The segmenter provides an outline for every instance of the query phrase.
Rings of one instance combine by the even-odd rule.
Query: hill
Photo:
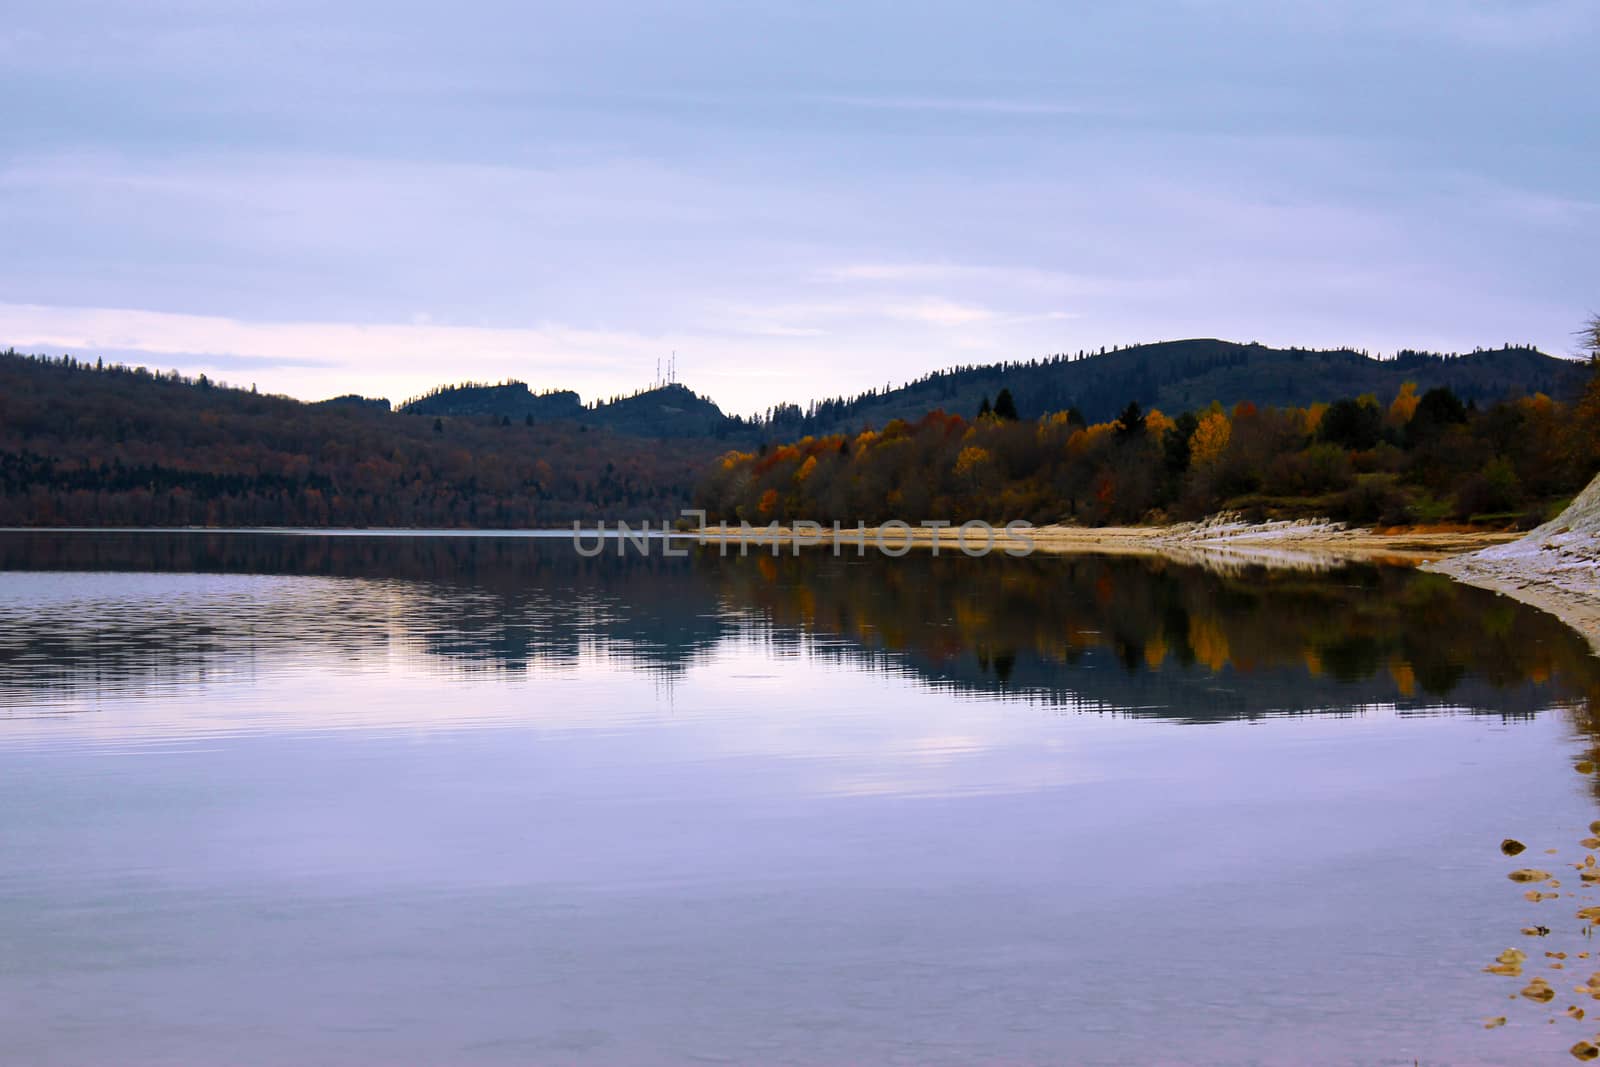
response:
[[[490,416],[529,424],[556,421],[607,429],[634,436],[682,438],[717,438],[748,433],[754,428],[743,420],[725,415],[714,402],[675,382],[592,405],[584,405],[576,392],[561,389],[535,394],[525,382],[510,381],[494,385],[471,383],[441,387],[400,406],[401,413],[429,416]]]
[[[1289,408],[1371,392],[1387,403],[1405,381],[1417,381],[1421,393],[1442,386],[1485,409],[1507,395],[1543,393],[1562,399],[1578,393],[1587,374],[1584,366],[1518,347],[1451,357],[1412,353],[1380,361],[1352,351],[1322,352],[1190,339],[1085,356],[942,370],[900,388],[800,408],[782,404],[760,419],[732,416],[677,382],[587,405],[570,389],[534,393],[524,382],[470,383],[435,390],[390,412],[388,402],[352,393],[314,404],[136,368],[0,353],[0,525],[313,525],[483,527],[558,526],[576,519],[667,519],[690,503],[699,473],[728,448],[921,418],[932,409],[973,415],[984,397],[1010,389],[1022,420],[1075,407],[1091,421],[1109,420],[1131,400],[1175,414],[1219,401]],[[1520,490],[1469,493],[1451,507],[1485,512],[1544,499],[1564,486],[1571,464],[1542,458],[1530,443],[1516,473]],[[1463,455],[1478,464],[1513,448],[1523,414],[1482,425],[1498,441]],[[938,481],[931,469],[894,475],[914,498]],[[1308,481],[1286,468],[1279,481],[1298,492],[1341,478]],[[1125,491],[1117,508],[1126,511],[1142,495]],[[1067,511],[1078,512],[1079,486],[1067,495]],[[1550,418],[1529,408],[1539,427]]]
[[[754,428],[741,419],[725,415],[715,403],[680,384],[673,383],[599,404],[592,408],[590,417],[595,424],[618,431],[660,437],[722,437],[750,432]]]
[[[1587,377],[1581,364],[1519,346],[1462,355],[1404,352],[1391,359],[1377,359],[1353,350],[1279,349],[1212,339],[1189,339],[1014,363],[998,363],[939,370],[900,387],[822,401],[805,408],[781,403],[754,420],[727,415],[712,401],[676,382],[586,406],[568,389],[536,393],[521,381],[444,386],[399,406],[403,413],[432,416],[486,416],[525,422],[565,421],[644,437],[705,437],[736,441],[855,431],[899,418],[914,421],[933,409],[973,416],[983,401],[1008,388],[1024,420],[1073,408],[1091,422],[1111,419],[1131,401],[1172,414],[1203,408],[1216,400],[1229,407],[1246,400],[1261,406],[1290,407],[1364,395],[1392,396],[1406,380],[1416,382],[1421,392],[1442,386],[1480,407],[1505,398],[1542,393],[1565,400],[1580,392]]]
[[[1480,406],[1508,397],[1541,393],[1567,400],[1582,391],[1587,374],[1582,364],[1518,346],[1454,356],[1409,351],[1383,361],[1352,350],[1279,349],[1212,339],[1191,339],[1016,363],[982,365],[938,371],[898,388],[824,401],[804,411],[794,406],[776,409],[770,415],[773,430],[781,436],[856,431],[867,425],[880,426],[895,418],[914,420],[935,408],[968,416],[975,414],[983,400],[1009,388],[1023,420],[1075,407],[1090,423],[1112,419],[1131,401],[1172,414],[1203,408],[1215,400],[1228,407],[1246,400],[1261,406],[1301,406],[1369,393],[1388,398],[1406,381],[1417,382],[1420,393],[1441,386]]]
[[[599,427],[558,422],[525,425],[489,416],[423,418],[389,412],[387,402],[345,397],[314,404],[146,370],[20,355],[0,352],[0,525],[547,527],[582,519],[670,520],[687,504],[696,474],[720,449],[710,440],[679,438],[642,447],[639,439]]]
[[[509,381],[495,385],[472,383],[440,387],[423,396],[401,404],[398,410],[405,414],[431,416],[479,416],[508,417],[518,421],[579,420],[586,412],[577,393],[569,390],[553,390],[535,395],[523,381]]]
[[[697,498],[711,521],[867,521],[975,520],[1100,525],[1194,519],[1226,510],[1260,518],[1328,517],[1363,525],[1450,521],[1531,528],[1582,488],[1600,467],[1600,363],[1572,365],[1587,383],[1577,399],[1564,401],[1539,393],[1469,405],[1448,387],[1434,386],[1421,393],[1410,379],[1386,393],[1353,398],[1333,393],[1307,405],[1282,404],[1284,392],[1264,382],[1261,400],[1195,411],[1196,397],[1172,415],[1130,404],[1114,418],[1089,423],[1069,410],[1032,420],[1001,404],[975,419],[936,409],[914,419],[895,418],[858,433],[809,433],[752,451],[730,451],[706,471]],[[1455,361],[1417,361],[1421,368],[1452,373],[1481,370],[1474,356]]]
[[[347,394],[317,402],[321,406],[341,406],[370,409],[384,412],[388,412],[391,408],[390,402],[385,398],[370,398],[357,394]]]

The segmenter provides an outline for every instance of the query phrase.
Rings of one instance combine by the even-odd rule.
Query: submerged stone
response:
[[[1541,1003],[1547,1003],[1555,997],[1555,991],[1544,978],[1536,977],[1531,980],[1529,984],[1519,992],[1522,997]]]

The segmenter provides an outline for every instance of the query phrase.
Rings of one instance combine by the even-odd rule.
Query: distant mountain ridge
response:
[[[570,390],[552,390],[535,395],[524,381],[508,381],[496,384],[467,383],[439,387],[420,397],[403,402],[396,410],[405,414],[441,416],[487,416],[523,418],[530,415],[537,419],[579,419],[585,410],[578,393]]]
[[[614,430],[636,436],[681,438],[692,437],[719,437],[748,428],[745,420],[726,415],[714,402],[675,382],[586,407],[574,390],[555,390],[535,394],[525,382],[510,381],[497,384],[470,383],[441,387],[399,406],[400,413],[440,417],[487,416],[518,421],[564,421]]]
[[[341,407],[361,409],[384,412],[389,412],[391,408],[390,401],[385,398],[370,398],[357,394],[346,394],[321,401],[315,402],[315,406],[328,407]]]
[[[1422,392],[1435,387],[1449,387],[1464,401],[1483,404],[1512,395],[1548,394],[1561,400],[1578,394],[1587,378],[1583,363],[1516,346],[1459,355],[1406,352],[1382,361],[1353,350],[1280,349],[1213,339],[1192,339],[1148,344],[1074,357],[1062,356],[1020,363],[982,365],[938,371],[898,388],[820,402],[804,411],[795,406],[773,411],[771,422],[784,433],[849,431],[899,418],[913,420],[935,408],[969,416],[1002,389],[1010,389],[1022,419],[1075,407],[1090,422],[1111,420],[1130,400],[1174,414],[1199,409],[1217,401],[1228,407],[1245,400],[1260,406],[1301,406],[1372,393],[1387,401],[1407,381],[1415,381]]]
[[[1544,392],[1562,400],[1580,392],[1587,366],[1518,347],[1454,357],[1409,354],[1380,361],[1349,351],[1317,352],[1200,340],[1141,346],[1100,355],[943,370],[901,387],[801,408],[783,404],[757,419],[726,415],[715,403],[676,382],[587,406],[570,390],[535,393],[522,382],[442,388],[391,411],[387,401],[348,394],[314,404],[121,364],[0,352],[0,525],[235,525],[514,527],[561,524],[574,519],[664,517],[691,503],[696,483],[727,448],[918,418],[935,408],[971,417],[984,397],[1008,388],[1023,419],[1075,406],[1092,421],[1109,420],[1131,399],[1175,415],[1209,402],[1296,405],[1373,393],[1386,401],[1409,379],[1425,390],[1442,385],[1483,406],[1508,394]]]
[[[21,354],[0,350],[0,525],[141,526],[326,526],[440,528],[526,528],[615,519],[663,521],[689,504],[697,475],[723,449],[718,441],[693,437],[651,441],[565,421],[511,422],[497,418],[410,418],[390,411],[388,401],[347,395],[314,404],[140,368]]]
[[[1089,422],[1110,421],[1130,400],[1174,414],[1202,408],[1215,401],[1229,407],[1246,400],[1261,406],[1302,406],[1372,393],[1387,401],[1409,380],[1422,392],[1437,387],[1451,388],[1463,401],[1484,405],[1511,395],[1545,393],[1561,400],[1576,395],[1586,379],[1583,364],[1517,345],[1462,355],[1407,352],[1381,360],[1354,350],[1285,349],[1213,339],[1188,339],[1013,363],[996,363],[939,370],[901,386],[801,406],[782,402],[752,420],[726,414],[716,403],[676,382],[588,406],[571,390],[532,391],[524,381],[446,386],[398,406],[401,413],[435,416],[484,416],[521,421],[565,420],[637,436],[738,438],[856,431],[898,418],[914,420],[934,409],[971,416],[1004,388],[1012,392],[1020,417],[1027,419],[1075,407]]]

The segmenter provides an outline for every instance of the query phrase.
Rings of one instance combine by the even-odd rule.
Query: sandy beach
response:
[[[1288,565],[1355,559],[1421,564],[1516,541],[1521,535],[1514,532],[1420,528],[1374,530],[1321,521],[1250,523],[1223,517],[1202,522],[1159,526],[1086,527],[1061,525],[1036,526],[1014,536],[997,527],[991,547],[994,552],[1093,553],[1188,556]],[[853,551],[864,543],[868,552],[880,544],[895,553],[904,548],[962,552],[961,534],[956,528],[842,528],[836,537],[832,530],[754,527],[745,535],[736,527],[707,527],[696,532],[703,542],[758,545],[770,551],[774,541],[785,552],[795,546],[838,544]],[[974,531],[966,537],[966,549],[976,556],[987,545],[983,533]]]

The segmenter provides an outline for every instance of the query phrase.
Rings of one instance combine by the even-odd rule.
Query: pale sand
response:
[[[1158,526],[1095,527],[1043,526],[1027,530],[1034,552],[1063,554],[1080,553],[1163,556],[1191,560],[1274,565],[1333,564],[1343,560],[1390,560],[1414,565],[1517,540],[1517,533],[1416,530],[1378,531],[1346,528],[1342,524],[1313,521],[1249,524],[1224,517],[1199,523]],[[915,548],[930,549],[937,540],[940,553],[961,551],[956,529],[912,527],[910,544]],[[723,541],[770,547],[771,532],[756,526],[744,537],[737,527],[698,530],[701,540],[711,543]],[[906,531],[868,527],[864,533],[868,552],[879,542],[895,551],[905,544]],[[1023,541],[997,528],[993,551],[1027,548]],[[803,530],[800,545],[830,545],[835,539],[831,528],[824,528],[819,536]],[[852,553],[864,538],[854,527],[843,527],[836,539]],[[780,527],[777,540],[784,551],[789,551],[796,536],[792,528]],[[975,530],[968,538],[968,547],[976,552],[986,544],[983,535]]]

